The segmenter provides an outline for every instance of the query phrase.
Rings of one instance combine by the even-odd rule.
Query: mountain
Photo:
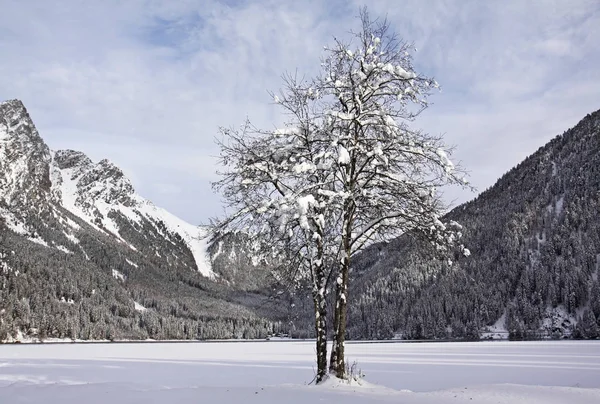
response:
[[[398,335],[408,338],[464,338],[475,339],[505,334],[515,339],[546,337],[572,337],[591,338],[600,337],[600,288],[598,282],[600,265],[600,110],[587,116],[573,128],[558,136],[499,179],[496,184],[471,201],[455,208],[446,217],[463,224],[464,242],[471,252],[469,258],[451,257],[453,264],[438,258],[421,242],[406,235],[389,243],[373,245],[355,260],[349,332],[351,338],[387,338]]]
[[[95,163],[83,153],[71,150],[51,151],[40,136],[24,105],[18,99],[0,103],[0,340],[26,334],[44,337],[95,339],[116,338],[221,338],[266,336],[281,327],[280,319],[287,319],[288,314],[273,297],[274,281],[264,269],[255,267],[240,253],[232,253],[235,237],[218,240],[215,246],[209,245],[207,228],[189,224],[137,194],[122,170],[106,159]],[[259,271],[260,277],[247,277]],[[218,269],[213,270],[213,255]]]
[[[249,241],[243,233],[228,234],[210,243],[207,228],[191,225],[137,194],[123,171],[106,159],[95,163],[83,153],[71,150],[51,151],[42,139],[22,102],[15,100],[0,103],[0,341],[22,338],[136,339],[255,338],[282,331],[305,337],[312,335],[311,298],[301,290],[291,295],[268,269],[254,264],[247,256]],[[441,257],[420,240],[408,234],[387,243],[375,243],[353,259],[348,328],[348,338],[410,338],[475,339],[501,335],[513,338],[567,337],[596,338],[600,333],[600,110],[584,118],[578,125],[557,137],[500,178],[497,183],[473,200],[450,211],[446,218],[463,224],[463,240],[472,255]]]
[[[197,271],[208,278],[215,278],[207,254],[207,231],[203,228],[191,225],[162,209],[157,207],[151,202],[136,194],[131,183],[119,168],[106,159],[94,164],[84,153],[68,150],[53,152],[51,168],[52,194],[60,205],[96,229],[114,237],[128,247],[145,255],[151,254],[160,256],[160,245],[155,244],[167,242],[179,248],[169,248],[172,260]]]

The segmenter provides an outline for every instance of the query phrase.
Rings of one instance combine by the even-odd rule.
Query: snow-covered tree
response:
[[[323,66],[321,93],[326,94],[330,100],[326,113],[332,122],[331,140],[338,148],[336,189],[339,193],[338,209],[341,213],[339,265],[336,278],[336,303],[334,319],[334,341],[330,365],[331,372],[342,378],[345,372],[344,353],[349,273],[352,256],[375,238],[388,239],[410,231],[426,235],[440,250],[455,244],[460,235],[460,227],[456,223],[444,224],[439,220],[445,209],[439,198],[438,188],[447,184],[466,185],[463,174],[448,158],[449,152],[440,138],[412,129],[408,125],[427,105],[427,94],[438,86],[435,80],[415,73],[408,44],[401,42],[390,30],[386,21],[372,21],[364,9],[361,14],[362,29],[354,35],[354,43],[337,42],[329,50]]]
[[[327,376],[327,323],[326,294],[334,263],[337,239],[335,229],[339,226],[329,208],[331,200],[335,198],[335,171],[331,169],[334,154],[326,151],[328,146],[322,143],[328,139],[327,131],[315,105],[317,96],[308,83],[298,81],[293,77],[287,77],[285,94],[275,99],[291,116],[291,122],[284,128],[271,131],[259,131],[247,122],[240,130],[222,129],[223,140],[219,142],[221,149],[221,162],[225,169],[222,180],[214,184],[221,192],[233,211],[227,218],[217,223],[217,234],[239,229],[255,240],[254,259],[275,268],[277,273],[294,282],[304,279],[310,282],[314,306],[317,360],[317,383]]]
[[[312,280],[317,336],[318,382],[326,376],[326,351],[325,294],[330,287],[335,289],[334,340],[328,371],[341,379],[346,376],[344,345],[346,331],[349,273],[353,256],[375,240],[386,240],[408,232],[424,236],[442,251],[455,246],[468,253],[459,243],[460,227],[457,223],[443,223],[440,219],[446,208],[440,201],[439,187],[449,184],[466,185],[462,171],[449,160],[450,152],[440,138],[411,128],[407,125],[427,106],[427,95],[438,86],[433,79],[417,74],[412,64],[411,47],[398,39],[390,30],[386,21],[372,21],[365,9],[361,11],[361,28],[349,43],[336,40],[334,46],[326,48],[320,74],[310,81],[287,77],[285,89],[273,99],[288,113],[290,120],[282,130],[260,131],[247,124],[239,131],[222,129],[221,156],[225,169],[217,186],[232,210],[231,215],[219,224],[219,230],[240,228],[268,244],[267,253],[259,257],[272,260]]]

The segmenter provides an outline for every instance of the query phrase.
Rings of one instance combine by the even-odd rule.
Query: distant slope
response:
[[[0,103],[0,341],[24,334],[45,337],[95,339],[118,338],[208,338],[263,337],[281,327],[280,320],[287,318],[287,310],[270,296],[268,272],[252,285],[253,293],[244,292],[249,285],[229,267],[248,268],[248,259],[220,257],[218,266],[224,275],[213,272],[206,229],[189,224],[135,193],[133,186],[118,167],[106,160],[95,163],[82,153],[69,150],[51,152],[40,136],[24,106],[18,99]],[[227,243],[221,249],[230,250],[235,247]]]
[[[132,185],[119,168],[105,159],[94,165],[83,153],[68,150],[54,152],[51,167],[52,191],[58,202],[65,208],[95,228],[117,237],[118,242],[130,243],[123,237],[127,237],[127,228],[151,228],[157,237],[168,238],[175,234],[182,241],[192,254],[196,268],[201,274],[210,278],[214,277],[207,252],[207,231],[200,227],[191,225],[135,193]],[[132,249],[137,250],[135,246],[129,245]]]
[[[479,338],[487,330],[505,332],[513,338],[535,338],[541,336],[570,336],[592,338],[600,335],[600,288],[598,284],[600,263],[600,110],[584,118],[578,125],[557,137],[503,176],[495,185],[470,202],[455,208],[447,217],[464,225],[464,242],[472,253],[470,258],[460,258],[452,267],[430,255],[426,246],[405,236],[386,245],[375,245],[356,259],[354,299],[351,312],[350,333],[353,338],[388,338],[396,334],[409,338]]]

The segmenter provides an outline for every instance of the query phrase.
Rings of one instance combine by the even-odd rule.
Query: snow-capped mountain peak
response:
[[[106,159],[95,163],[82,152],[70,150],[51,151],[40,136],[21,101],[12,100],[0,103],[0,215],[12,230],[41,244],[60,249],[64,247],[44,239],[39,233],[58,231],[71,240],[77,240],[72,230],[78,227],[66,211],[133,251],[164,258],[168,266],[196,267],[200,273],[208,277],[214,277],[207,251],[207,233],[205,229],[185,222],[137,194],[131,182],[119,167]],[[69,228],[59,229],[65,223],[70,223]]]
[[[157,207],[150,201],[137,194],[131,182],[118,167],[106,159],[94,164],[84,153],[71,150],[61,150],[53,153],[52,167],[53,193],[64,207],[97,229],[115,236],[121,241],[126,243],[136,251],[137,247],[126,238],[127,228],[151,228],[146,225],[150,224],[152,231],[167,239],[178,236],[183,240],[192,254],[198,271],[208,277],[214,277],[207,254],[207,233],[204,228],[192,225],[180,219],[161,208]]]
[[[50,160],[50,154],[48,148],[41,138],[21,101],[15,100],[0,103],[0,200],[8,206],[13,205],[21,206],[39,202],[50,187],[48,164]]]
[[[120,169],[106,158],[95,164],[83,153],[71,150],[60,150],[53,153],[52,175],[55,194],[62,194],[64,189],[67,198],[72,193],[79,206],[89,213],[93,211],[96,204],[100,203],[130,206],[135,205],[135,192],[132,184]]]

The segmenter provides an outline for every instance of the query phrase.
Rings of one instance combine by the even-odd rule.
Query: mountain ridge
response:
[[[357,260],[357,277],[361,279],[356,289],[353,316],[357,325],[353,331],[356,338],[401,335],[407,338],[478,338],[488,330],[500,330],[513,338],[533,338],[539,336],[595,336],[600,325],[600,289],[597,281],[600,268],[600,221],[596,218],[600,207],[600,111],[595,111],[582,119],[577,125],[554,138],[505,174],[492,186],[472,200],[456,207],[446,217],[464,225],[464,243],[472,253],[468,259],[458,258],[453,268],[437,260],[418,241],[402,238],[387,245],[375,245]],[[359,320],[371,317],[369,326],[363,326]]]
[[[208,234],[206,227],[191,225],[136,193],[132,184],[118,167],[106,159],[95,163],[83,153],[70,150],[51,151],[41,137],[22,102],[12,100],[0,103],[0,341],[25,335],[36,338],[73,338],[84,339],[145,338],[166,339],[263,337],[281,328],[281,319],[288,315],[270,295],[272,279],[264,275],[261,283],[252,283],[250,291],[236,271],[227,271],[227,267],[248,265],[243,257],[236,257],[235,262],[225,256],[218,257],[218,268],[224,269],[223,276],[213,270]]]
[[[157,232],[162,232],[160,222],[170,232],[178,235],[193,255],[197,270],[206,277],[214,278],[207,255],[208,234],[206,228],[189,224],[137,194],[131,182],[118,167],[107,159],[95,163],[82,152],[67,150],[51,151],[44,143],[21,101],[11,100],[0,104],[2,115],[9,116],[3,138],[8,143],[14,143],[11,147],[3,146],[4,156],[11,154],[10,147],[18,150],[12,154],[23,155],[21,162],[5,159],[10,167],[16,167],[15,172],[10,172],[1,189],[7,205],[32,205],[27,200],[20,204],[15,195],[28,193],[15,184],[15,178],[31,177],[32,189],[44,191],[37,197],[49,205],[56,204],[78,217],[97,230],[104,232],[129,245],[133,249],[137,249],[122,237],[115,216],[124,216],[137,224],[142,220],[147,220],[155,227]],[[28,227],[25,223],[15,222],[12,229],[22,233]],[[17,170],[33,162],[33,169],[29,168],[27,173]],[[21,127],[32,128],[28,131],[19,131]]]

